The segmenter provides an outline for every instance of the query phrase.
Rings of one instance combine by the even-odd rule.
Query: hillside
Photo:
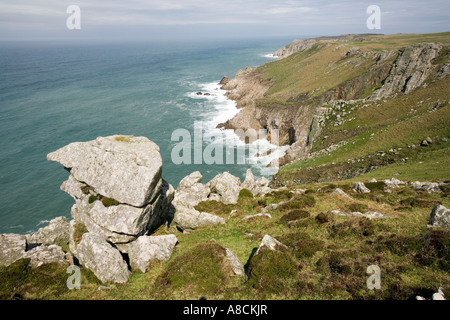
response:
[[[416,170],[407,170],[405,177],[418,179],[429,175],[428,171],[434,171],[433,179],[448,179],[448,146],[444,140],[450,136],[449,95],[450,32],[440,34],[376,36],[372,35],[328,37],[296,41],[277,52],[285,58],[259,67],[238,72],[235,78],[222,87],[229,90],[229,97],[236,100],[242,109],[240,113],[220,126],[233,129],[264,128],[280,130],[280,143],[291,145],[286,156],[281,159],[282,168],[272,181],[277,185],[296,184],[347,179],[387,165],[406,164],[409,169],[414,161],[425,164]],[[442,162],[437,166],[422,159],[429,152],[435,152]],[[426,148],[415,148],[428,136],[435,142]],[[394,148],[397,152],[388,152]]]
[[[450,33],[425,35],[349,35],[296,41],[277,52],[283,58],[256,68],[239,71],[234,79],[223,78],[222,84],[242,112],[220,126],[227,128],[280,130],[282,143],[291,145],[282,167],[272,180],[258,179],[248,170],[244,182],[225,171],[206,183],[198,170],[183,178],[175,190],[163,177],[160,147],[145,137],[115,135],[86,142],[74,142],[49,154],[48,160],[60,163],[70,174],[60,187],[74,199],[71,222],[64,217],[56,218],[33,234],[0,234],[0,299],[171,300],[265,299],[284,300],[378,300],[437,299],[450,298],[450,144],[450,111],[449,101]],[[76,266],[80,272],[79,289],[68,288],[69,277]],[[370,287],[369,277],[376,268],[380,271],[380,287]]]

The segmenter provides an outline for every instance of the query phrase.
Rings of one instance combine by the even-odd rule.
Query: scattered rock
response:
[[[173,250],[178,241],[176,235],[170,234],[172,235],[152,236],[142,236],[140,237],[129,245],[128,252],[131,267],[134,270],[138,269],[145,273],[150,262],[154,260],[165,261],[169,260]]]
[[[368,218],[369,220],[383,218],[391,218],[378,212],[371,211],[365,212],[367,213],[355,212],[344,212],[338,209],[330,212],[336,215],[345,216],[359,216]]]
[[[245,221],[252,220],[258,218],[266,218],[270,219],[273,217],[269,214],[265,213],[259,213],[261,214],[249,215],[246,216],[241,220]]]
[[[438,183],[426,182],[419,182],[417,181],[412,183],[412,187],[417,191],[425,191],[429,193],[440,193],[442,192]]]
[[[179,209],[178,208],[174,218],[174,221],[179,229],[188,231],[197,229],[202,227],[221,224],[225,224],[225,219],[222,218],[215,215],[204,212],[200,212],[194,209],[183,207]]]
[[[354,191],[358,193],[369,193],[372,191],[365,186],[363,182],[356,182],[353,188]]]
[[[388,188],[398,188],[402,185],[406,185],[406,182],[396,179],[397,178],[394,178],[386,180],[383,181]]]
[[[256,255],[263,249],[268,249],[273,251],[277,251],[285,249],[288,249],[288,247],[277,240],[268,235],[265,235],[262,240],[262,241],[255,254]]]
[[[336,188],[331,194],[334,195],[338,195],[346,198],[350,200],[352,200],[354,199],[341,189],[340,188]]]
[[[91,233],[85,233],[82,237],[81,241],[77,247],[77,258],[81,264],[92,271],[100,281],[106,283],[110,282],[117,283],[123,283],[127,282],[130,272],[127,265],[119,251],[110,244],[101,236]]]
[[[226,248],[226,256],[230,264],[235,275],[241,276],[245,276],[245,271],[243,266],[235,254],[230,250]]]
[[[430,226],[439,227],[450,229],[450,210],[445,207],[442,205],[438,205],[433,208],[430,218],[428,223]]]

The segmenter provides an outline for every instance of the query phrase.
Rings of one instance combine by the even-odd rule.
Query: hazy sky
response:
[[[0,40],[45,39],[133,39],[218,38],[294,36],[329,35],[372,32],[389,34],[418,32],[422,33],[450,31],[450,0],[415,1],[331,1],[320,0],[312,1],[278,0],[133,0],[126,1],[112,0],[0,0]],[[381,9],[381,30],[368,30],[365,22],[369,16],[366,12],[368,5],[378,5]],[[68,5],[78,5],[81,10],[81,30],[67,30],[66,21],[69,16],[66,12]]]

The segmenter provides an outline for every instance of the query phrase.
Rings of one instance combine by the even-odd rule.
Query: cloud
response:
[[[98,29],[121,30],[125,28],[147,28],[163,26],[226,25],[244,30],[241,26],[245,25],[248,30],[256,34],[264,34],[276,29],[280,34],[288,32],[307,32],[315,34],[327,34],[367,32],[365,22],[367,18],[366,9],[371,4],[380,5],[382,12],[382,26],[386,26],[383,33],[450,31],[450,2],[446,0],[432,0],[427,2],[412,0],[407,3],[399,0],[378,0],[374,2],[346,0],[340,1],[328,0],[161,0],[43,0],[0,0],[0,38],[14,37],[16,30],[27,31],[29,36],[40,33],[49,37],[53,34],[60,34],[65,31],[66,9],[69,5],[76,4],[81,8],[82,26],[87,33],[93,33]],[[241,33],[236,29],[236,34]]]

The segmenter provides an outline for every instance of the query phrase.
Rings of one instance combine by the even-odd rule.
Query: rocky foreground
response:
[[[226,172],[203,184],[201,172],[195,172],[184,178],[176,190],[162,178],[162,162],[158,146],[145,137],[117,136],[100,137],[93,141],[72,143],[48,155],[48,160],[59,162],[70,172],[69,179],[61,184],[61,189],[71,195],[75,202],[71,211],[73,219],[69,222],[65,217],[58,217],[36,232],[28,235],[6,234],[0,235],[0,267],[12,266],[21,261],[29,261],[27,268],[35,269],[47,265],[78,265],[92,272],[103,284],[126,283],[134,272],[146,273],[155,268],[155,262],[172,262],[175,274],[189,269],[188,265],[177,265],[182,256],[172,261],[172,253],[179,242],[174,230],[189,238],[194,230],[205,228],[216,228],[240,219],[242,224],[257,224],[272,221],[277,214],[290,210],[279,220],[290,229],[303,225],[302,220],[310,216],[308,211],[296,209],[314,206],[315,200],[307,189],[273,189],[268,186],[269,181],[264,178],[256,180],[249,169],[244,182]],[[267,251],[278,252],[283,259],[300,250],[321,250],[322,242],[307,237],[293,246],[291,236],[300,234],[286,234],[277,239],[268,234],[264,235],[245,266],[232,250],[221,246],[214,241],[196,245],[192,268],[198,267],[195,263],[206,263],[211,259],[219,258],[221,266],[230,273],[225,277],[236,277],[252,284],[260,271],[256,270],[259,261],[266,259]],[[415,192],[423,194],[441,194],[447,185],[429,182],[418,182],[408,183],[394,178],[380,182],[373,180],[366,185],[362,182],[356,182],[351,190],[334,189],[329,195],[343,203],[355,202],[355,198],[367,197],[376,192],[391,194],[406,186]],[[355,237],[363,226],[368,229],[365,220],[392,219],[393,215],[370,210],[366,205],[354,204],[317,215],[315,219],[319,225],[333,221],[332,216],[362,219],[354,227]],[[429,216],[428,227],[450,230],[450,210],[441,205],[435,205]],[[253,207],[257,202],[259,209],[258,213],[246,214],[242,208]],[[154,235],[155,230],[165,226],[165,235]],[[161,275],[163,284],[170,275],[170,263],[168,272]],[[285,200],[268,203],[266,199],[275,199],[280,196]],[[344,226],[332,225],[332,234]],[[253,238],[254,234],[246,232],[246,237]],[[436,298],[444,297],[443,293],[436,293]],[[228,217],[215,214],[223,211]],[[274,270],[280,267],[275,260]],[[204,205],[210,205],[209,213]]]
[[[61,189],[73,197],[75,203],[71,210],[72,219],[69,223],[65,217],[56,218],[46,227],[32,234],[24,235],[5,234],[0,236],[0,266],[8,266],[20,259],[31,258],[31,268],[54,262],[65,265],[77,263],[89,269],[103,282],[126,283],[130,274],[130,269],[145,272],[149,264],[154,260],[165,261],[170,259],[171,253],[177,242],[176,235],[151,236],[152,232],[162,225],[174,223],[178,229],[187,232],[203,227],[225,223],[225,219],[209,213],[197,211],[194,207],[202,201],[213,200],[229,204],[236,204],[241,190],[245,188],[256,195],[262,196],[273,190],[267,186],[269,181],[263,177],[256,181],[249,169],[244,183],[227,172],[218,175],[206,184],[201,184],[202,176],[200,172],[195,172],[186,177],[180,182],[177,191],[162,178],[162,160],[159,148],[156,144],[144,137],[116,136],[100,137],[93,141],[72,143],[48,155],[48,160],[58,162],[70,172],[69,179],[62,183]],[[228,249],[227,254],[235,263],[234,254]],[[62,248],[69,243],[69,250],[65,253]]]

